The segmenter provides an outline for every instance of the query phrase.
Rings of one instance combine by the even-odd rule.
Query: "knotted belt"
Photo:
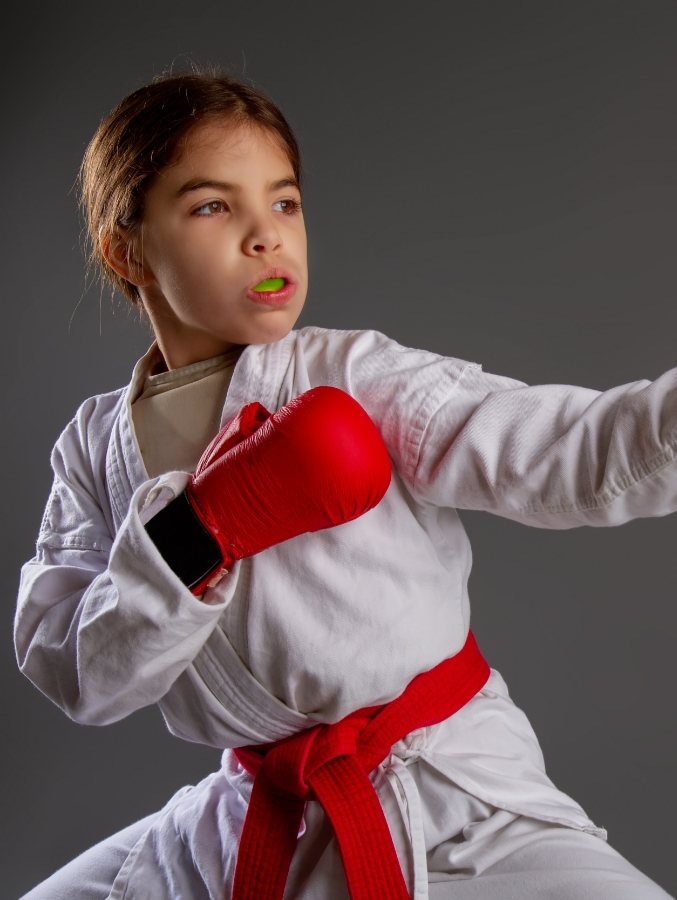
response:
[[[444,721],[465,705],[488,680],[490,669],[470,631],[464,647],[457,654],[414,678],[399,697],[384,705],[361,708],[334,724],[321,724],[276,742],[242,748],[233,751],[242,766],[255,776],[238,852],[232,895],[233,900],[282,900],[306,800],[313,799],[319,801],[334,829],[352,900],[408,900],[409,896],[385,815],[368,774],[389,754],[393,744],[413,730]]]

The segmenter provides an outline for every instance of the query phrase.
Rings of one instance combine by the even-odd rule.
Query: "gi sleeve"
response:
[[[52,452],[53,484],[37,540],[36,555],[22,567],[14,632],[17,658],[22,672],[46,695],[76,721],[86,724],[108,724],[160,699],[198,653],[215,626],[233,591],[230,574],[200,602],[165,564],[142,523],[184,489],[188,476],[184,473],[170,473],[145,483],[134,493],[128,514],[114,537],[106,520],[101,494],[105,489],[93,474],[81,415],[68,425]]]
[[[661,516],[677,511],[677,367],[652,380],[638,380],[603,391],[563,384],[528,385],[516,379],[484,372],[480,364],[404,347],[374,332],[357,339],[351,349],[349,389],[361,400],[378,425],[400,475],[416,500],[432,505],[490,512],[530,526],[565,529],[583,525],[616,526],[637,517]]]
[[[654,381],[639,380],[602,391],[568,385],[553,384],[529,386],[509,378],[485,373],[477,363],[466,366],[447,396],[441,397],[422,433],[413,483],[420,496],[434,504],[489,511],[528,525],[551,528],[569,528],[583,525],[614,526],[638,517],[660,516],[677,511],[677,369],[669,370]]]

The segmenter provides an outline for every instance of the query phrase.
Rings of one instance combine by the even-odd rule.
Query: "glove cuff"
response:
[[[197,595],[203,592],[208,581],[208,576],[223,564],[223,558],[219,545],[200,520],[184,491],[175,498],[147,522],[145,526],[147,532],[166,563],[187,587]]]

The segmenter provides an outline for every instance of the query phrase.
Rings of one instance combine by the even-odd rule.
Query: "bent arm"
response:
[[[98,501],[96,485],[75,427],[65,430],[53,453],[54,482],[37,540],[36,555],[22,567],[15,627],[15,647],[20,668],[34,684],[73,719],[84,724],[108,724],[160,699],[194,658],[211,633],[231,594],[232,575],[223,579],[217,589],[209,590],[202,601],[196,599],[165,563],[146,532],[142,521],[182,490],[188,477],[178,472],[145,483],[135,493],[126,519],[113,540]]]

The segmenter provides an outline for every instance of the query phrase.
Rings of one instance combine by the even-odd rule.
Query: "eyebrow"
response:
[[[241,189],[237,185],[227,182],[199,177],[196,177],[183,184],[176,192],[176,196],[180,197],[187,193],[197,190],[205,188],[236,192]],[[287,177],[276,181],[268,183],[267,188],[270,193],[287,187],[291,187],[300,190],[297,180],[293,177]]]

